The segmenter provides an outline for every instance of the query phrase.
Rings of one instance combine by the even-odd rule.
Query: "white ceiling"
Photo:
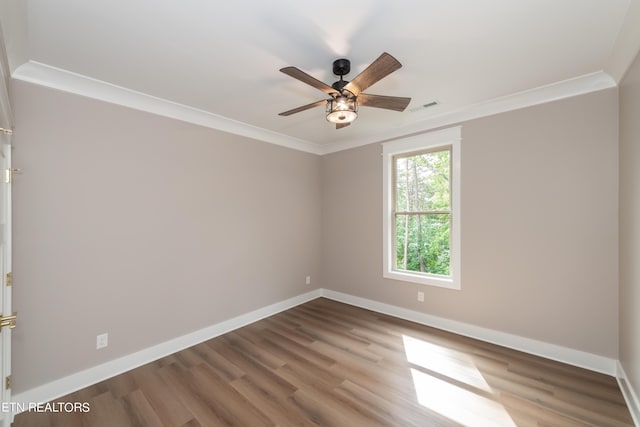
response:
[[[639,49],[637,0],[407,0],[395,2],[377,0],[308,2],[289,0],[112,0],[103,2],[80,0],[2,0],[4,37],[13,77],[168,115],[287,146],[320,153],[427,129],[438,118],[448,117],[525,91],[550,85],[572,79],[573,86],[585,83],[584,91],[615,84]],[[284,118],[277,113],[325,98],[325,94],[277,71],[291,64],[330,84],[337,79],[331,74],[331,61],[344,56],[352,61],[352,78],[385,50],[397,58],[404,66],[369,89],[366,93],[412,97],[410,107],[403,113],[363,107],[357,120],[349,127],[337,130],[325,121],[322,106]],[[419,111],[408,111],[436,99],[440,105]]]

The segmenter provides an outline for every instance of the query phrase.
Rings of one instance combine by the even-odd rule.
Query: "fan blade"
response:
[[[352,123],[348,122],[346,123],[337,123],[336,125],[336,129],[340,129],[348,126]]]
[[[363,91],[391,73],[402,67],[401,63],[388,53],[385,52],[345,86],[345,89],[357,96]]]
[[[278,114],[281,116],[288,116],[305,110],[319,106],[324,105],[329,101],[326,100],[320,100],[322,101],[317,101],[313,103],[309,104],[290,110],[280,113]]]
[[[281,68],[280,71],[315,88],[316,88],[328,94],[337,93],[336,89],[335,89],[319,80],[313,77],[299,69],[295,67],[289,67]]]
[[[363,106],[379,108],[397,111],[404,111],[410,102],[412,98],[389,96],[384,96],[361,93],[357,98],[357,103],[359,106]]]

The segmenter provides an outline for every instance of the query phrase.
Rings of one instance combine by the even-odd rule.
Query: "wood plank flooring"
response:
[[[90,402],[90,411],[86,413],[23,413],[16,417],[14,427],[133,426],[348,426],[598,426],[633,426],[633,422],[614,378],[329,300],[320,298],[283,312],[63,397],[57,402]]]

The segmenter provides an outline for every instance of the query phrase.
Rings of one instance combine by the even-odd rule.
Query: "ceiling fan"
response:
[[[326,117],[329,122],[336,124],[336,130],[350,125],[352,121],[356,119],[358,106],[366,106],[403,112],[412,98],[365,94],[363,91],[393,72],[402,67],[401,63],[392,56],[385,52],[373,62],[364,70],[350,81],[345,81],[342,77],[350,72],[350,61],[346,59],[338,59],[333,62],[333,73],[341,78],[330,86],[293,66],[282,68],[280,71],[288,75],[320,90],[329,95],[330,99],[322,100],[280,113],[279,116],[287,116],[319,106],[326,105]]]

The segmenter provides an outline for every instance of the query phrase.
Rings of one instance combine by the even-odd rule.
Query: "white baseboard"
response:
[[[609,375],[616,376],[616,360],[598,355],[507,333],[427,314],[372,300],[330,290],[322,289],[322,296],[331,299],[374,311],[422,324],[513,349]]]
[[[27,404],[30,402],[41,403],[47,402],[81,389],[184,349],[213,338],[259,320],[317,298],[321,296],[323,290],[318,289],[250,312],[162,343],[99,365],[53,381],[15,395],[13,401]]]
[[[277,313],[322,296],[334,300],[463,335],[565,363],[614,376],[623,371],[614,359],[485,328],[391,305],[326,289],[317,289],[306,293],[250,312],[131,354],[73,374],[15,395],[13,401],[22,403],[37,402],[47,402],[171,354]],[[636,405],[635,417],[637,417],[637,398],[625,380],[625,388],[621,385],[626,399]]]
[[[638,394],[634,390],[630,383],[621,363],[618,360],[617,365],[617,380],[621,390],[631,414],[635,424],[635,426],[640,427],[640,399],[638,399]]]

